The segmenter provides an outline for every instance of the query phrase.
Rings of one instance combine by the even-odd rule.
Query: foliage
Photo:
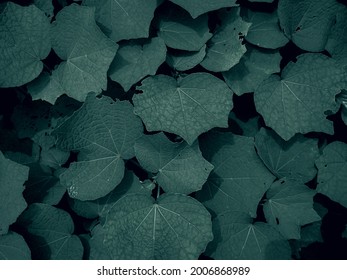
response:
[[[324,244],[326,238],[321,231],[332,212],[347,213],[347,65],[346,6],[337,1],[271,0],[190,0],[118,0],[48,1],[32,0],[25,7],[8,1],[0,8],[0,259],[197,259],[202,258],[225,259],[282,259],[301,258],[312,244]],[[346,236],[346,219],[340,222],[340,239]]]

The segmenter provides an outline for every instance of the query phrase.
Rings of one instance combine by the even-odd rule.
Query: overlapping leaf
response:
[[[184,10],[174,7],[171,8],[166,10],[162,13],[158,25],[158,36],[162,38],[167,46],[171,48],[182,50],[191,51],[199,51],[203,46],[213,35],[209,32],[208,23],[208,15],[202,15],[195,19],[192,19],[190,15]]]
[[[212,224],[209,212],[196,200],[182,194],[165,194],[159,197],[156,201],[147,195],[133,194],[124,197],[116,202],[108,214],[104,226],[104,244],[108,251],[112,259],[197,259],[200,254],[204,251],[207,245],[213,239],[212,230]]]
[[[289,41],[280,28],[278,22],[278,17],[276,12],[271,13],[259,12],[254,12],[250,10],[247,10],[247,15],[246,19],[252,23],[245,38],[249,42],[257,46],[264,48],[272,49],[276,49],[282,47],[288,43]]]
[[[325,195],[331,199],[339,203],[345,207],[347,207],[347,183],[346,185],[347,177],[347,144],[343,143],[344,142],[335,141],[326,146],[320,158],[316,161],[316,165],[318,169],[318,178],[317,180],[318,184],[317,188],[317,192],[321,193]]]
[[[318,221],[322,218],[313,210],[313,197],[316,193],[300,182],[288,179],[282,179],[273,183],[272,185],[266,194],[267,200],[264,206],[264,213],[268,223],[278,228],[282,235],[288,239],[300,239],[300,227],[304,225]]]
[[[109,69],[108,74],[111,79],[121,84],[124,90],[129,91],[130,87],[143,78],[148,75],[154,75],[159,67],[166,59],[166,47],[162,39],[158,38],[153,38],[142,43],[128,42],[121,43],[118,51]]]
[[[238,6],[238,4],[236,4],[236,0],[204,0],[203,2],[199,0],[192,0],[188,1],[182,0],[169,0],[172,2],[180,6],[189,12],[192,17],[195,18],[207,12],[215,10],[226,7],[231,7]]]
[[[262,115],[267,125],[274,129],[284,140],[288,140],[297,133],[306,133],[314,131],[318,132],[333,133],[333,124],[326,118],[328,114],[332,114],[339,109],[335,100],[335,96],[340,92],[346,79],[344,71],[337,65],[336,61],[321,54],[304,54],[299,56],[296,63],[290,63],[283,69],[281,77],[273,75],[267,79],[259,86],[255,92],[254,99],[257,111]]]
[[[221,25],[207,44],[207,52],[205,57],[201,64],[206,70],[217,72],[226,71],[238,63],[245,52],[246,52],[246,48],[243,43],[243,39],[246,35],[251,24],[243,21],[239,14],[239,8],[233,8],[229,11],[224,10],[219,13],[222,23]]]
[[[28,178],[29,167],[19,164],[4,157],[3,153],[0,150],[0,235],[7,233],[10,225],[15,222],[20,214],[24,211],[27,206],[27,204],[23,197],[24,186],[23,185]]]
[[[294,1],[290,0],[280,0],[278,7],[278,13],[281,27],[285,33],[297,46],[306,51],[317,52],[323,51],[325,47],[330,29],[334,23],[336,13],[340,9],[344,7],[335,0],[298,0]]]
[[[281,56],[279,52],[267,51],[261,51],[257,49],[249,47],[247,52],[241,59],[239,63],[233,67],[228,71],[222,73],[225,80],[228,85],[237,95],[241,95],[248,92],[253,92],[257,89],[261,82],[267,78],[272,74],[280,72],[280,66]]]
[[[196,52],[180,51],[172,51],[168,52],[166,59],[166,63],[171,67],[177,70],[178,71],[184,71],[192,69],[200,63],[201,63],[204,58],[206,54],[206,45],[204,45],[200,50]]]
[[[114,41],[117,42],[124,39],[128,39],[147,38],[149,35],[149,30],[150,24],[154,16],[154,12],[157,7],[162,1],[160,0],[134,0],[130,1],[126,0],[83,0],[83,4],[88,6],[95,7],[96,11],[95,14],[96,20],[99,24],[104,32],[108,36]]]
[[[83,253],[83,247],[79,238],[75,235],[73,235],[74,229],[74,224],[69,214],[65,211],[46,204],[35,203],[30,205],[28,209],[20,216],[19,222],[26,234],[26,239],[32,251],[33,258],[38,259],[72,260],[82,259]]]
[[[52,25],[52,47],[59,57],[64,60],[52,74],[55,83],[61,84],[62,87],[67,95],[80,101],[84,101],[88,93],[92,91],[98,93],[106,89],[107,81],[107,71],[117,51],[118,45],[104,35],[96,24],[94,17],[95,9],[89,7],[73,4],[64,8],[57,14],[56,19]],[[46,101],[53,101],[55,97],[47,96]],[[42,89],[48,92],[46,88],[49,83]],[[43,93],[35,93],[38,94],[43,95]],[[55,99],[60,97],[56,95]],[[59,94],[59,89],[56,93]]]
[[[8,234],[4,235],[0,235],[0,260],[30,260],[31,258],[31,252],[27,244],[22,236],[14,232],[9,232]]]
[[[228,133],[216,133],[208,135],[201,140],[201,149],[205,158],[213,164],[214,168],[206,183],[201,191],[197,193],[197,197],[206,206],[218,214],[228,210],[233,210],[242,211],[253,217],[256,217],[257,208],[261,199],[275,178],[267,169],[257,155],[254,146],[254,139],[250,137],[239,136]]]
[[[122,180],[124,173],[124,163],[123,159],[128,159],[134,156],[134,142],[142,135],[142,123],[133,113],[133,106],[127,101],[119,101],[115,102],[109,97],[96,98],[93,94],[90,94],[82,107],[55,129],[54,134],[58,138],[57,146],[63,150],[74,151],[79,151],[78,161],[71,164],[69,168],[63,173],[60,176],[61,183],[68,188],[69,195],[74,198],[85,200],[93,200],[104,196],[116,187]]]
[[[216,238],[210,244],[207,251],[209,255],[215,259],[228,260],[238,260],[242,259],[257,260],[265,259],[269,260],[286,259],[290,259],[291,255],[291,251],[288,241],[272,226],[262,222],[252,223],[251,217],[247,214],[241,211],[226,211],[225,213],[221,214],[214,219],[213,226]]]
[[[294,180],[305,183],[313,179],[317,172],[315,165],[315,160],[319,157],[318,140],[306,138],[301,135],[297,135],[290,140],[286,142],[273,132],[267,129],[262,128],[255,138],[255,144],[258,154],[268,168],[278,179],[285,178]]]
[[[133,100],[135,108],[135,113],[141,117],[146,126],[149,131],[156,131],[161,130],[177,134],[191,145],[201,133],[205,132],[214,127],[227,127],[227,121],[229,112],[232,108],[232,93],[224,82],[210,74],[206,73],[193,73],[177,80],[171,77],[164,75],[157,75],[153,77],[149,77],[142,81],[142,85],[137,88],[144,93],[133,96]]]
[[[48,55],[51,49],[50,32],[50,27],[49,20],[42,11],[33,5],[25,7],[20,6],[9,1],[0,15],[0,87],[13,87],[20,86],[29,82],[39,76],[43,68],[43,64],[41,60],[45,59]]]
[[[202,157],[198,143],[196,142],[190,146],[185,142],[179,143],[174,143],[167,139],[163,133],[160,134],[144,136],[139,139],[135,145],[135,155],[142,167],[147,170],[156,174],[155,179],[165,192],[188,194],[201,189],[202,185],[206,182],[208,176],[213,168],[213,166]]]

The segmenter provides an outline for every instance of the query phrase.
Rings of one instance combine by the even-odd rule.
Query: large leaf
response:
[[[22,236],[14,232],[9,232],[8,234],[4,235],[0,235],[0,260],[30,260],[31,258],[31,252],[27,244]]]
[[[125,197],[117,201],[109,212],[104,225],[104,244],[113,259],[197,259],[201,253],[205,250],[206,246],[213,238],[211,217],[207,210],[196,200],[182,194],[165,194],[159,197],[157,201],[147,195],[133,194]]]
[[[74,224],[72,219],[68,213],[63,210],[45,204],[35,203],[30,205],[26,211],[21,215],[18,222],[23,229],[27,241],[32,251],[32,255],[34,259],[77,260],[82,259],[83,251],[83,247],[79,238],[75,235],[73,235],[74,229]]]
[[[66,94],[73,98],[80,101],[84,101],[88,93],[92,91],[98,93],[106,89],[107,83],[107,71],[117,51],[118,45],[104,35],[95,23],[94,16],[95,9],[93,8],[73,4],[64,8],[57,14],[55,22],[52,25],[52,47],[59,57],[64,60],[52,74],[53,78],[64,88]],[[55,99],[51,96],[46,99],[51,102]]]
[[[99,24],[104,32],[109,37],[116,42],[124,39],[149,38],[149,30],[150,24],[154,16],[154,12],[157,7],[162,1],[160,0],[134,0],[130,1],[126,0],[84,0],[82,4],[86,5],[96,7],[96,20]]]
[[[213,35],[209,32],[208,21],[208,15],[202,15],[195,19],[192,19],[190,15],[184,10],[174,7],[171,8],[166,10],[161,14],[158,25],[158,35],[164,40],[166,45],[171,48],[189,51],[199,51],[202,47]]]
[[[281,77],[277,75],[272,75],[259,86],[255,92],[254,99],[257,111],[264,117],[266,124],[275,130],[284,140],[288,140],[297,133],[322,132],[333,134],[333,124],[326,118],[328,114],[332,114],[339,109],[335,100],[335,96],[340,92],[343,87],[343,82],[346,81],[346,76],[343,70],[337,65],[336,61],[321,54],[303,54],[298,57],[296,63],[291,62],[283,69]]]
[[[254,48],[248,47],[247,53],[243,56],[239,63],[233,67],[228,71],[222,73],[223,77],[228,85],[237,95],[241,95],[248,92],[253,92],[257,89],[261,82],[267,78],[272,74],[280,72],[280,62],[282,57],[279,52],[260,50]]]
[[[268,259],[266,260],[290,259],[291,255],[291,250],[288,241],[272,226],[262,222],[252,223],[252,220],[250,216],[243,212],[237,211],[228,211],[214,218],[213,227],[216,238],[211,242],[207,251],[209,255],[215,259],[226,260],[238,260],[242,259],[255,260]]]
[[[137,88],[144,93],[133,96],[133,100],[135,108],[135,113],[141,117],[149,131],[155,131],[162,130],[178,134],[191,145],[201,133],[205,132],[214,127],[227,127],[227,121],[229,112],[232,108],[232,93],[224,82],[210,74],[206,73],[195,73],[176,80],[171,77],[164,75],[159,75],[147,78],[142,81],[142,85]]]
[[[272,131],[262,128],[255,138],[255,144],[258,154],[268,168],[278,179],[286,177],[285,178],[299,181],[305,183],[313,179],[317,172],[315,165],[315,161],[319,156],[318,142],[317,139],[309,139],[301,135],[297,135],[287,142],[282,139]]]
[[[210,163],[205,160],[202,156],[197,141],[190,147],[186,142],[178,143],[174,143],[167,139],[163,133],[153,135],[147,135],[140,138],[135,145],[135,155],[142,167],[151,172],[156,174],[155,179],[165,192],[188,194],[200,190],[202,186],[206,181],[213,167]]]
[[[265,48],[272,49],[276,49],[282,47],[288,43],[288,39],[280,29],[278,22],[278,17],[276,12],[271,13],[259,12],[254,12],[251,10],[247,10],[247,17],[246,19],[252,23],[245,38],[248,42],[260,47]]]
[[[1,36],[0,41],[0,87],[13,87],[20,86],[31,81],[39,75],[43,68],[43,64],[41,60],[45,59],[48,55],[51,49],[50,32],[50,26],[49,21],[43,12],[33,5],[26,7],[20,6],[9,1],[0,15],[0,32]]]
[[[166,59],[166,47],[162,39],[158,38],[153,38],[142,43],[128,42],[120,43],[120,47],[109,69],[108,74],[111,79],[121,84],[124,90],[127,91],[137,82],[148,75],[154,75],[159,67]]]
[[[267,169],[257,155],[254,146],[254,139],[250,137],[238,136],[231,133],[213,133],[201,139],[201,147],[204,157],[215,167],[201,191],[197,193],[197,198],[206,206],[218,214],[228,210],[241,210],[251,216],[256,217],[257,208],[261,199],[275,178]]]
[[[243,21],[239,14],[239,8],[233,8],[229,11],[224,10],[218,14],[223,22],[212,38],[208,41],[207,46],[208,46],[206,55],[201,64],[207,70],[216,72],[228,70],[239,62],[241,58],[246,51],[246,48],[243,43],[243,39],[246,35],[251,24]]]
[[[238,6],[238,4],[236,4],[236,0],[206,0],[202,1],[198,0],[191,0],[187,1],[183,0],[169,0],[172,2],[180,6],[189,12],[192,17],[195,18],[204,13],[215,10],[225,7],[231,7]]]
[[[300,239],[300,227],[307,224],[321,220],[320,216],[313,210],[313,196],[317,193],[300,182],[288,179],[283,179],[274,182],[266,194],[267,200],[264,206],[264,213],[268,223],[278,228],[282,235],[288,239]]]
[[[320,158],[316,161],[316,165],[318,169],[318,178],[317,180],[318,184],[317,188],[317,192],[321,193],[325,195],[331,199],[339,203],[345,207],[347,207],[347,183],[346,185],[347,177],[347,144],[337,141],[333,142],[326,146]]]
[[[317,52],[323,51],[332,25],[333,25],[337,11],[343,6],[334,0],[280,0],[278,7],[278,13],[280,21],[280,24],[285,33],[297,46],[306,51]]]
[[[69,195],[74,198],[85,200],[94,200],[106,195],[120,183],[124,174],[124,163],[123,159],[128,159],[134,156],[134,144],[137,138],[141,136],[143,127],[140,119],[133,114],[133,106],[127,101],[119,101],[115,102],[109,97],[96,98],[94,95],[90,94],[82,107],[55,129],[53,134],[57,136],[58,141],[56,145],[63,150],[74,151],[79,151],[78,161],[71,164],[69,168],[65,172],[60,175],[61,183],[68,188]]]
[[[20,214],[24,211],[27,206],[27,204],[22,195],[24,188],[23,183],[28,179],[29,167],[19,164],[4,157],[3,153],[0,150],[0,235],[7,233],[10,225],[15,222]]]

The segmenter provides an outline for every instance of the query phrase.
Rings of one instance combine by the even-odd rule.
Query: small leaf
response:
[[[104,244],[108,250],[113,260],[114,259],[197,259],[201,253],[205,250],[207,244],[213,239],[211,218],[209,212],[196,200],[182,194],[165,194],[159,197],[157,201],[147,195],[133,194],[122,198],[109,210],[104,227]]]
[[[120,43],[120,47],[112,63],[108,72],[109,77],[114,81],[118,82],[123,87],[124,91],[128,91],[132,86],[143,78],[148,75],[155,75],[158,68],[166,59],[166,47],[162,39],[158,38],[153,38],[141,44],[133,42],[128,42]]]
[[[237,95],[241,95],[250,92],[254,92],[262,82],[272,74],[280,72],[280,62],[282,58],[279,52],[260,50],[254,48],[248,47],[246,54],[242,57],[239,63],[233,67],[228,71],[222,73],[223,77],[227,84]]]
[[[198,192],[196,197],[207,207],[218,214],[228,210],[233,210],[242,211],[253,217],[256,217],[257,208],[260,201],[267,190],[273,181],[274,177],[263,164],[257,155],[254,146],[254,139],[250,137],[238,136],[226,132],[224,133],[211,133],[202,138],[200,142],[202,152],[205,158],[215,167],[203,188],[202,191]]]
[[[174,6],[171,8],[164,11],[161,16],[159,20],[158,27],[158,36],[163,39],[166,45],[171,48],[176,49],[190,51],[199,51],[203,46],[213,35],[209,32],[208,23],[208,15],[202,15],[195,19],[192,19],[186,11]]]
[[[174,50],[169,51],[166,58],[166,62],[169,66],[178,71],[186,71],[191,69],[198,65],[204,58],[206,54],[206,45],[205,45],[199,50],[201,51],[193,52]]]
[[[323,153],[320,158],[316,161],[316,165],[318,169],[318,178],[317,180],[318,184],[317,188],[317,192],[325,195],[330,198],[330,199],[339,203],[345,207],[347,207],[347,187],[346,183],[347,179],[347,144],[342,142],[336,141],[331,143],[324,148]]]
[[[306,138],[301,135],[297,135],[287,142],[282,139],[272,131],[262,128],[255,138],[255,144],[258,154],[270,171],[279,179],[286,177],[288,179],[299,181],[303,183],[306,183],[311,180],[316,176],[317,171],[314,164],[319,155],[318,140]]]
[[[126,0],[83,0],[83,5],[95,7],[96,11],[95,17],[102,29],[104,33],[114,41],[117,42],[124,39],[130,39],[145,38],[149,37],[149,27],[154,16],[154,12],[157,7],[163,1],[159,0],[134,0],[130,1]]]
[[[133,106],[127,101],[119,101],[115,102],[109,97],[96,98],[93,94],[90,94],[82,107],[55,129],[53,133],[57,138],[57,144],[58,148],[68,151],[79,151],[77,162],[73,162],[65,172],[60,175],[61,183],[68,188],[69,196],[82,200],[92,200],[97,199],[106,195],[120,183],[124,174],[124,163],[123,159],[128,159],[134,156],[134,144],[137,138],[141,136],[143,127],[140,119],[133,114]]]
[[[246,47],[243,44],[243,39],[246,35],[251,24],[243,21],[240,15],[239,8],[233,8],[229,11],[223,11],[219,13],[223,24],[219,27],[214,35],[207,44],[207,52],[205,57],[201,64],[207,70],[215,72],[226,71],[238,63],[246,51]]]
[[[50,27],[49,20],[42,11],[33,5],[25,7],[20,6],[9,1],[0,15],[0,31],[1,35],[0,44],[0,87],[13,87],[20,86],[33,80],[40,74],[43,68],[43,64],[41,60],[45,59],[48,55],[51,49],[50,34]]]
[[[74,224],[69,214],[62,210],[46,204],[35,203],[30,205],[28,209],[20,216],[19,222],[26,234],[26,239],[32,251],[33,259],[44,259],[67,260],[81,260],[83,253],[83,247],[79,238],[75,235],[73,235],[74,229]]]
[[[156,131],[161,130],[177,134],[187,141],[191,145],[201,133],[205,132],[214,127],[227,127],[227,121],[229,112],[232,108],[232,93],[224,82],[210,74],[206,73],[195,73],[178,79],[177,82],[174,78],[164,75],[158,75],[153,77],[149,77],[142,81],[142,85],[136,88],[144,93],[133,96],[133,100],[135,108],[135,113],[141,117],[148,131]]]
[[[195,191],[200,190],[202,186],[206,181],[213,167],[210,163],[205,160],[202,156],[197,141],[191,146],[184,142],[180,143],[174,143],[167,139],[163,133],[160,133],[155,135],[145,135],[138,140],[135,145],[135,155],[142,167],[147,170],[156,174],[155,179],[165,192],[189,194]]]
[[[250,216],[243,212],[235,211],[226,211],[215,218],[213,222],[213,227],[216,238],[209,244],[208,255],[218,260],[240,260],[244,259],[253,260],[266,260],[291,259],[291,250],[288,241],[272,226],[262,222],[252,223],[252,220]]]
[[[56,19],[52,25],[52,47],[59,57],[64,60],[53,72],[53,79],[59,82],[67,95],[79,101],[84,101],[88,93],[92,91],[98,93],[106,89],[107,83],[107,71],[118,49],[118,45],[104,35],[95,23],[94,16],[95,9],[89,7],[72,4],[64,8],[57,14]]]
[[[14,232],[8,232],[8,234],[4,235],[0,235],[0,260],[30,260],[31,258],[31,252],[27,244],[22,236]]]
[[[254,12],[251,10],[247,10],[246,15],[246,20],[252,23],[245,38],[248,42],[262,48],[275,49],[282,47],[290,41],[288,39],[280,29],[278,22],[278,17],[276,12],[270,13],[258,12]]]
[[[8,233],[9,226],[15,222],[20,214],[24,211],[27,206],[27,204],[22,195],[24,188],[23,183],[28,179],[29,167],[19,164],[4,157],[3,153],[0,150],[0,235]]]
[[[298,57],[296,63],[291,62],[283,69],[281,78],[277,75],[272,75],[257,88],[254,95],[254,99],[257,111],[264,117],[265,123],[276,131],[283,139],[287,141],[297,133],[322,132],[333,134],[333,124],[326,118],[328,113],[332,114],[338,110],[338,108],[335,96],[340,92],[347,77],[342,69],[337,65],[336,61],[321,54],[303,54]]]
[[[226,7],[231,7],[238,6],[238,4],[236,4],[236,0],[206,0],[202,1],[198,0],[191,0],[187,1],[183,0],[169,0],[172,2],[180,6],[190,13],[190,14],[193,18],[197,18],[198,16],[208,12],[211,11]]]
[[[316,193],[300,182],[288,179],[283,179],[274,182],[266,194],[267,200],[264,206],[264,213],[268,223],[278,228],[282,235],[288,239],[300,239],[300,227],[307,224],[318,221],[322,218],[313,210],[313,197]]]

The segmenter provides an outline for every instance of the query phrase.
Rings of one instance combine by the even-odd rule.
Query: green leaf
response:
[[[46,204],[35,203],[30,205],[28,209],[20,216],[19,223],[23,228],[26,233],[26,239],[32,251],[33,259],[73,260],[81,260],[83,255],[83,246],[78,236],[73,235],[74,229],[74,224],[69,214],[65,211]]]
[[[22,193],[24,189],[23,183],[28,179],[29,167],[19,164],[4,157],[3,153],[0,150],[0,235],[8,233],[9,226],[15,222],[20,214],[24,211],[27,206],[27,204],[23,197]]]
[[[182,51],[176,50],[172,50],[167,53],[166,62],[170,67],[178,71],[186,71],[191,69],[198,65],[204,58],[206,54],[206,45],[204,45],[199,51],[195,52]]]
[[[30,168],[29,177],[25,190],[23,194],[26,200],[29,204],[36,203],[43,203],[51,205],[57,205],[61,200],[66,191],[66,187],[62,186],[59,181],[59,177],[55,176],[51,169],[37,163],[29,164]]]
[[[216,237],[210,244],[208,250],[209,255],[215,259],[220,260],[242,260],[240,259],[256,260],[267,259],[267,260],[290,259],[291,255],[291,250],[289,244],[285,238],[272,226],[262,222],[252,223],[252,220],[250,216],[243,212],[235,211],[227,211],[218,216],[213,222],[214,233]]]
[[[158,27],[158,36],[164,40],[166,45],[171,48],[182,50],[191,51],[199,51],[203,46],[213,35],[209,32],[208,21],[208,15],[202,15],[195,19],[192,19],[186,11],[175,7],[170,8],[164,11],[161,16],[159,20]]]
[[[336,22],[330,31],[328,40],[325,48],[336,61],[342,66],[347,67],[347,27],[346,29],[347,23],[347,8],[342,6],[342,9],[337,13],[336,18]]]
[[[262,3],[272,3],[275,1],[273,0],[248,0],[249,2]]]
[[[323,153],[320,158],[316,161],[316,165],[318,169],[318,178],[317,180],[318,184],[317,188],[317,192],[325,195],[330,198],[330,199],[339,203],[345,207],[347,207],[347,189],[346,185],[347,175],[347,144],[342,142],[336,141],[331,143],[324,148]]]
[[[289,41],[280,28],[278,23],[278,19],[277,12],[270,13],[260,12],[254,12],[251,10],[247,10],[246,15],[246,20],[252,23],[245,38],[248,42],[255,45],[259,47],[270,49],[276,49],[282,47],[288,43]]]
[[[328,114],[332,114],[339,109],[335,100],[335,95],[340,92],[346,79],[344,71],[340,68],[334,60],[321,54],[303,54],[298,57],[296,63],[291,62],[283,69],[281,77],[277,75],[272,75],[257,88],[254,95],[254,99],[257,111],[263,116],[265,123],[276,131],[284,140],[288,140],[297,133],[322,132],[333,134],[333,124],[326,118]]]
[[[72,151],[79,151],[77,162],[73,162],[67,170],[60,175],[61,183],[68,188],[69,195],[73,198],[84,200],[94,200],[106,195],[120,183],[124,174],[124,163],[123,159],[129,159],[134,156],[134,142],[141,136],[143,128],[140,119],[133,114],[133,106],[127,101],[119,101],[115,102],[109,97],[96,98],[93,94],[89,94],[83,106],[70,117],[63,122],[53,133],[57,138],[57,146],[63,150]]]
[[[30,260],[31,258],[31,252],[27,244],[22,236],[14,232],[8,232],[8,234],[4,235],[0,235],[0,260]]]
[[[135,108],[135,113],[141,117],[148,131],[156,131],[161,130],[177,134],[185,140],[191,145],[201,133],[205,132],[214,127],[227,127],[228,114],[232,107],[232,93],[224,82],[210,74],[206,73],[194,73],[178,79],[177,82],[174,78],[163,75],[158,75],[153,77],[149,77],[142,81],[142,85],[136,88],[144,93],[133,96],[133,100]]]
[[[248,137],[255,137],[255,136],[258,132],[260,128],[260,117],[258,116],[253,117],[248,119],[249,120],[244,120],[237,117],[237,116],[234,112],[230,112],[229,117],[229,122],[231,122],[231,125],[229,126],[231,130],[234,134],[240,135]]]
[[[126,170],[123,179],[119,185],[115,189],[105,196],[93,201],[83,201],[76,199],[70,199],[69,204],[75,213],[82,217],[89,219],[94,219],[100,217],[105,217],[114,204],[122,197],[133,193],[146,194],[151,197],[153,186],[147,186],[140,182],[138,178],[131,172]]]
[[[214,35],[207,44],[207,52],[205,57],[201,64],[207,70],[215,72],[226,71],[238,63],[246,51],[246,48],[243,43],[243,39],[246,35],[251,24],[243,21],[240,15],[239,8],[233,8],[229,11],[223,10],[219,14],[223,24],[219,27]]]
[[[215,167],[201,191],[197,193],[197,198],[207,207],[218,214],[228,210],[233,210],[242,211],[253,217],[256,217],[257,208],[261,199],[275,178],[267,169],[257,155],[254,146],[254,139],[250,137],[239,136],[226,132],[224,133],[211,133],[201,139],[201,149],[205,158]]]
[[[60,80],[56,71],[51,75],[44,71],[40,76],[31,82],[27,85],[28,91],[32,97],[32,100],[43,100],[48,102],[54,104],[59,97],[65,93],[65,91]]]
[[[334,0],[294,0],[296,1],[288,0],[280,0],[278,7],[278,14],[281,27],[286,35],[300,48],[307,51],[316,52],[323,51],[331,28],[334,23],[336,14],[339,9],[341,9],[341,4]]]
[[[99,223],[92,231],[92,236],[89,241],[90,253],[89,259],[92,260],[111,260],[112,258],[108,250],[108,247],[105,246],[104,241],[104,237],[105,231],[101,225]]]
[[[43,68],[43,64],[41,60],[45,59],[48,55],[51,49],[50,34],[50,26],[49,21],[43,12],[33,5],[25,7],[20,6],[9,1],[0,15],[0,31],[1,35],[0,44],[0,87],[13,87],[20,86],[31,81],[39,75]]]
[[[192,0],[188,1],[182,0],[169,0],[172,2],[180,6],[190,13],[190,14],[193,18],[197,18],[198,16],[208,12],[211,11],[226,7],[231,7],[238,6],[238,4],[236,4],[236,0],[206,0],[202,1],[198,0]]]
[[[125,39],[130,39],[145,38],[149,37],[149,30],[151,22],[154,16],[154,12],[157,6],[161,4],[162,0],[134,0],[130,1],[126,0],[83,0],[84,5],[95,7],[96,11],[95,17],[97,21],[106,35],[116,42]]]
[[[159,197],[157,201],[147,195],[133,194],[120,199],[109,211],[104,227],[105,233],[103,242],[113,259],[197,259],[201,253],[205,250],[207,244],[213,239],[211,217],[207,210],[196,200],[182,194],[165,194]]]
[[[319,157],[318,140],[306,138],[301,135],[297,135],[287,142],[282,139],[272,131],[262,128],[255,138],[255,144],[258,154],[270,171],[279,179],[286,177],[288,179],[295,180],[304,183],[306,183],[311,180],[316,176],[317,171],[315,167],[315,160]]]
[[[136,43],[132,41],[120,43],[120,47],[112,63],[108,72],[109,77],[114,81],[118,82],[123,87],[124,91],[128,91],[132,86],[143,78],[148,75],[155,75],[158,68],[166,59],[166,47],[162,39],[158,38],[153,38],[141,43]]]
[[[310,189],[302,183],[294,180],[286,179],[282,179],[273,183],[272,185],[266,194],[267,199],[263,207],[265,216],[268,223],[278,228],[282,235],[288,239],[300,239],[300,227],[307,224],[321,220],[320,216],[313,210],[313,196],[317,193]]]
[[[205,160],[202,156],[197,141],[190,147],[186,142],[176,143],[171,142],[163,133],[152,135],[145,135],[138,140],[135,145],[135,155],[142,167],[148,171],[156,174],[155,179],[165,192],[189,194],[202,188],[202,186],[206,181],[213,167],[210,163]]]
[[[54,7],[52,1],[53,0],[34,0],[34,5],[36,6],[45,13],[48,18],[51,19],[54,15]]]
[[[61,84],[67,95],[79,101],[84,101],[88,93],[92,91],[98,93],[106,89],[107,83],[107,71],[117,51],[118,45],[104,35],[95,23],[94,16],[95,9],[93,8],[73,4],[62,9],[56,16],[56,20],[52,25],[52,46],[57,55],[64,60],[53,72],[53,78]],[[50,97],[52,101],[55,97]]]
[[[272,74],[280,72],[280,62],[282,58],[279,52],[260,50],[253,48],[249,47],[245,55],[241,59],[239,63],[226,72],[222,72],[223,77],[227,84],[237,95],[241,95],[248,92],[254,92],[262,82]]]

